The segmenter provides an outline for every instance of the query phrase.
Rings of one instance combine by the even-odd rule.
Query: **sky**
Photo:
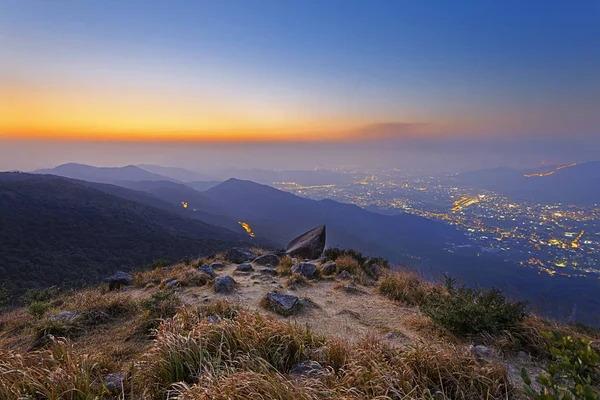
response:
[[[246,0],[242,1],[66,0],[0,0],[0,169],[32,169],[73,161],[104,165],[150,162],[198,168],[214,166],[293,168],[331,167],[350,164],[433,167],[473,168],[481,165],[509,163],[519,165],[600,159],[600,99],[600,2],[596,0],[464,1]]]

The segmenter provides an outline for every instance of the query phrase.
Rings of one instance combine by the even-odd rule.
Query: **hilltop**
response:
[[[126,276],[116,275],[110,290],[108,284],[59,294],[50,290],[30,292],[26,297],[27,307],[0,315],[0,398],[30,398],[27,394],[38,393],[37,398],[68,399],[183,399],[390,399],[407,398],[498,399],[526,397],[520,370],[524,367],[534,379],[553,361],[548,347],[557,341],[541,335],[552,330],[577,339],[570,345],[587,347],[576,340],[594,340],[596,332],[573,326],[559,325],[526,312],[523,304],[505,299],[499,292],[467,290],[451,282],[444,285],[427,282],[412,270],[392,270],[385,259],[364,257],[356,251],[326,250],[323,257],[304,261],[259,250],[232,249],[214,256],[172,265],[162,265]],[[589,361],[593,387],[597,383],[598,361]]]

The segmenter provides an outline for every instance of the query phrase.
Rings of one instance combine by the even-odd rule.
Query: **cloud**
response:
[[[403,138],[412,138],[419,137],[431,133],[433,128],[432,124],[426,123],[392,122],[385,122],[366,125],[346,132],[345,140],[362,141],[374,141],[386,139]]]

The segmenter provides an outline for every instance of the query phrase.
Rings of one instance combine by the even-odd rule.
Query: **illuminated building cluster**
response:
[[[390,213],[405,212],[454,225],[471,239],[473,248],[482,253],[499,253],[504,258],[552,275],[559,274],[567,276],[594,275],[597,279],[600,272],[600,205],[592,207],[581,207],[565,204],[546,205],[516,201],[490,191],[454,186],[449,178],[417,177],[402,174],[396,171],[357,176],[354,184],[338,185],[302,186],[292,182],[273,183],[274,187],[313,199],[331,199],[360,206],[375,211]],[[452,252],[461,249],[447,249]],[[572,165],[558,167],[567,168]]]

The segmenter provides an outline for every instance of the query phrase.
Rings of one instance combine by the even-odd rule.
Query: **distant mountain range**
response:
[[[181,182],[208,181],[213,181],[218,180],[214,175],[201,173],[181,168],[173,167],[166,167],[158,165],[150,164],[141,164],[137,166],[147,171]]]
[[[600,204],[600,161],[577,164],[545,167],[534,170],[516,170],[505,167],[467,172],[457,175],[454,179],[458,184],[496,191],[514,199],[532,201],[539,203],[563,203],[585,205]]]
[[[426,275],[437,277],[444,273],[461,278],[464,283],[503,287],[509,294],[539,303],[540,298],[545,298],[544,310],[557,314],[557,309],[570,310],[577,303],[580,315],[600,308],[600,300],[596,295],[600,285],[598,280],[539,276],[537,271],[505,261],[496,255],[480,253],[477,248],[467,247],[455,252],[451,250],[452,246],[470,243],[463,234],[447,224],[408,214],[385,215],[369,211],[356,206],[328,200],[317,201],[299,197],[272,187],[245,180],[229,179],[221,183],[212,182],[205,191],[199,191],[187,184],[147,171],[140,172],[129,167],[89,169],[95,167],[83,166],[82,170],[95,182],[70,181],[52,176],[38,176],[39,182],[30,177],[28,185],[41,185],[37,190],[31,189],[31,196],[36,196],[36,207],[22,209],[34,217],[45,208],[41,204],[58,201],[46,199],[47,185],[57,185],[78,199],[68,203],[71,224],[78,225],[78,216],[89,212],[80,210],[89,200],[91,193],[110,195],[112,208],[100,207],[111,216],[123,213],[126,217],[135,206],[154,210],[139,221],[127,216],[131,224],[143,227],[143,231],[158,235],[164,229],[170,234],[179,234],[181,228],[174,229],[166,222],[171,221],[196,227],[203,226],[206,231],[215,230],[215,250],[232,241],[244,240],[252,244],[281,249],[290,239],[307,230],[322,224],[327,224],[327,247],[354,248],[368,255],[385,257],[396,263],[418,268]],[[462,174],[454,178],[458,182],[485,183],[486,176],[494,176],[493,186],[510,185],[513,179],[539,179],[521,176],[526,172],[501,169]],[[198,243],[193,238],[202,237],[198,231],[195,235],[181,234],[185,239],[175,240],[171,237],[161,240],[169,246],[154,246],[152,252],[145,252],[146,257],[171,257],[173,253],[186,254]],[[102,273],[120,264],[114,262],[104,263],[93,257],[93,264]],[[248,223],[257,237],[251,239],[241,226],[240,222]],[[68,173],[80,177],[85,175],[73,164],[69,164]],[[576,171],[575,167],[560,169],[554,174],[538,178],[544,180],[571,170]],[[160,228],[149,223],[157,218],[152,214],[163,215],[158,219],[165,228]],[[79,187],[77,192],[64,187],[68,183]],[[91,191],[80,199],[81,187]],[[42,225],[51,227],[58,222],[49,220]],[[131,179],[132,171],[136,171],[141,179]],[[114,225],[113,229],[127,229],[126,225]],[[51,170],[55,173],[65,173],[65,168]],[[129,243],[128,248],[133,253],[136,246]],[[83,227],[77,234],[86,237]],[[598,179],[592,174],[588,174],[588,180]],[[20,201],[27,205],[26,197],[22,196]],[[85,222],[86,229],[96,225]],[[57,239],[52,246],[62,246]],[[92,215],[103,216],[102,211]],[[32,262],[28,265],[33,268],[36,263]],[[42,236],[38,243],[45,243]],[[115,249],[121,248],[110,242]],[[153,179],[145,179],[150,174]],[[99,183],[108,181],[113,184]]]
[[[96,167],[82,164],[72,163],[68,163],[49,169],[40,169],[33,172],[37,174],[51,174],[75,179],[112,184],[122,181],[157,181],[166,180],[176,181],[175,179],[160,175],[141,168],[137,166],[131,165],[120,167]]]

